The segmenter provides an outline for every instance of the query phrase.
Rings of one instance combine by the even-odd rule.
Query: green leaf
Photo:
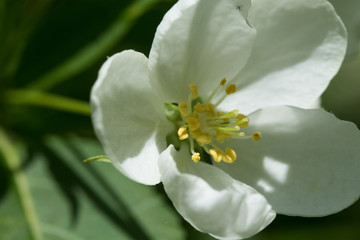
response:
[[[44,92],[30,89],[18,89],[14,90],[9,90],[6,94],[6,99],[8,104],[17,105],[31,105],[44,107],[72,113],[75,113],[89,116],[91,115],[91,111],[89,103],[83,101],[62,96]]]
[[[81,161],[89,156],[102,154],[102,150],[98,143],[93,140],[86,140],[73,137],[64,139],[54,137],[47,139],[47,144],[41,148],[41,152],[30,152],[29,158],[25,168],[20,170],[24,175],[26,183],[29,187],[30,196],[21,196],[31,198],[35,212],[34,219],[38,219],[41,235],[38,239],[54,240],[129,239],[184,239],[184,233],[181,227],[181,222],[172,207],[167,204],[166,199],[158,192],[157,188],[138,184],[129,180],[114,168],[112,164],[105,164],[99,163],[85,164]],[[29,227],[24,217],[24,211],[14,185],[0,201],[0,239],[5,240],[20,239],[24,240],[31,239]]]
[[[119,14],[118,18],[94,41],[81,49],[67,60],[63,63],[44,75],[34,82],[30,84],[29,88],[44,90],[47,90],[64,81],[68,80],[73,76],[88,68],[98,60],[105,57],[105,54],[121,40],[131,28],[139,17],[143,15],[147,11],[153,7],[159,0],[138,0],[135,1]]]

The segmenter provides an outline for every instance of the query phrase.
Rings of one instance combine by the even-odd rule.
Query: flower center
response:
[[[236,85],[230,83],[225,89],[225,94],[214,104],[211,103],[212,99],[217,93],[219,89],[224,87],[227,79],[223,78],[218,86],[203,104],[198,95],[198,87],[194,84],[190,84],[189,86],[191,93],[187,102],[183,101],[178,103],[178,107],[180,112],[182,121],[181,125],[178,129],[178,136],[180,140],[188,139],[190,144],[190,150],[192,154],[192,160],[197,163],[201,158],[200,153],[194,151],[194,147],[195,141],[203,148],[205,152],[212,156],[216,162],[222,162],[233,163],[236,159],[236,153],[232,148],[226,147],[225,149],[221,149],[218,145],[224,143],[225,140],[231,138],[260,140],[261,136],[260,132],[253,133],[252,136],[248,136],[241,130],[249,125],[249,118],[245,115],[237,112],[239,110],[235,110],[225,113],[220,111],[216,111],[216,107],[228,96],[236,92]]]

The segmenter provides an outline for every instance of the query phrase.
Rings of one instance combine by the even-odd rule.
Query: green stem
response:
[[[105,59],[105,54],[121,40],[131,28],[137,19],[152,7],[156,3],[160,0],[138,0],[132,4],[122,12],[112,25],[96,40],[82,49],[65,62],[30,84],[28,87],[41,90],[47,90],[64,81],[69,79],[79,73],[88,68],[98,60],[102,58]]]
[[[50,108],[67,112],[75,113],[89,116],[91,114],[91,110],[88,103],[86,102],[61,96],[40,91],[29,89],[17,89],[15,90],[8,90],[6,94],[6,100],[8,104],[19,105],[29,105],[40,106]]]
[[[2,153],[5,166],[6,166],[11,174],[12,181],[18,195],[27,221],[29,226],[32,239],[37,240],[42,240],[42,236],[38,219],[32,199],[29,186],[25,175],[21,168],[21,163],[18,155],[14,146],[9,138],[4,131],[0,127],[0,152]]]
[[[87,159],[83,160],[84,163],[93,162],[102,162],[111,163],[111,162],[107,156],[103,155],[98,155],[100,156],[94,156]]]

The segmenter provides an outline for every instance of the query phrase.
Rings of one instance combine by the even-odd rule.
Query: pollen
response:
[[[198,96],[198,87],[194,84],[190,84],[189,87],[191,91],[193,99],[196,99]]]
[[[232,94],[236,92],[236,85],[235,84],[231,84],[227,86],[225,92],[226,90],[226,94],[228,95]]]
[[[194,106],[194,110],[199,113],[204,113],[209,111],[209,107],[208,104],[198,104]]]
[[[237,118],[239,122],[238,126],[241,128],[244,128],[248,127],[249,123],[249,119],[246,115],[242,114],[239,114],[235,117]]]
[[[180,140],[183,140],[188,138],[189,136],[187,132],[187,127],[185,126],[181,126],[178,130],[178,135]]]
[[[208,115],[212,117],[214,117],[216,114],[215,110],[215,106],[212,104],[208,104]]]
[[[236,159],[237,158],[236,153],[232,148],[226,147],[225,151],[227,156],[230,158],[233,163]]]
[[[191,131],[195,131],[199,129],[201,125],[199,119],[199,115],[197,114],[193,114],[192,116],[185,119],[185,121],[188,125],[189,130]]]
[[[226,78],[223,78],[220,83],[219,86],[224,86],[226,83]]]
[[[252,139],[255,141],[259,141],[262,137],[260,132],[256,132],[252,135]]]
[[[231,135],[226,133],[220,132],[216,132],[216,141],[221,142],[227,139],[231,138]]]
[[[183,101],[181,102],[179,102],[179,110],[181,114],[181,115],[185,117],[189,115],[189,111],[187,107],[187,103]]]
[[[204,133],[202,134],[197,137],[196,138],[197,141],[202,144],[210,144],[212,141],[212,136],[211,138],[210,134]]]
[[[223,154],[222,153],[219,149],[210,149],[209,152],[212,157],[213,157],[214,161],[219,162],[221,162]]]
[[[200,159],[200,154],[196,152],[196,154],[195,152],[192,156],[192,160],[196,163],[199,162],[201,158]]]

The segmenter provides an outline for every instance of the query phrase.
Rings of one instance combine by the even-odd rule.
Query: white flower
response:
[[[149,59],[140,53],[130,50],[116,54],[108,59],[102,67],[91,94],[94,127],[106,153],[118,169],[134,181],[150,185],[162,182],[169,197],[180,214],[197,229],[220,239],[236,239],[250,237],[268,225],[275,218],[275,213],[304,216],[321,216],[337,212],[352,204],[359,197],[360,169],[360,133],[354,124],[336,119],[333,115],[320,109],[306,110],[321,94],[341,65],[346,50],[346,30],[331,6],[326,0],[253,0],[250,8],[250,0],[179,0],[165,16],[156,32]],[[175,123],[166,120],[164,103],[170,103],[182,113],[181,119]],[[166,137],[176,131],[183,143],[178,151],[172,144],[167,146]],[[197,162],[199,158],[208,159],[212,155],[212,164]],[[199,95],[204,103],[192,109],[190,105],[199,100]]]

